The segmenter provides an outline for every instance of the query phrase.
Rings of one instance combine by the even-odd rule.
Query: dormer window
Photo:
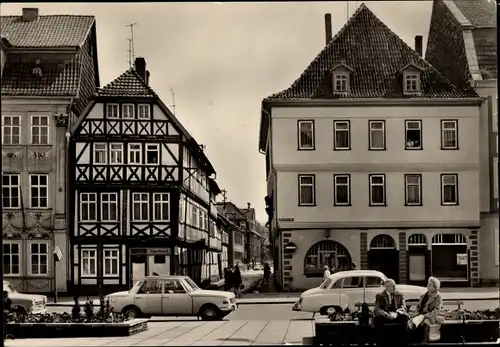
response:
[[[347,92],[348,88],[348,74],[346,73],[335,73],[333,76],[334,82],[333,86],[334,88],[334,92]]]
[[[420,92],[420,74],[418,73],[405,73],[404,76],[404,89],[405,93],[411,93]]]

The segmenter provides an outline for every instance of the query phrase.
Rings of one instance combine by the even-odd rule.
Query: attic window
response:
[[[405,73],[404,76],[404,92],[407,93],[411,93],[420,92],[420,74],[418,73]]]
[[[334,73],[333,76],[333,88],[334,92],[347,92],[348,90],[348,74],[346,73]]]

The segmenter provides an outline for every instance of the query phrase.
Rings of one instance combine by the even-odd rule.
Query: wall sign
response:
[[[468,255],[466,254],[457,254],[457,265],[467,265],[468,263]]]
[[[293,222],[294,220],[294,218],[293,218],[287,217],[289,218],[279,218],[278,221],[287,222]]]
[[[297,247],[294,243],[290,242],[291,243],[287,243],[284,248],[285,253],[294,253],[296,251]]]

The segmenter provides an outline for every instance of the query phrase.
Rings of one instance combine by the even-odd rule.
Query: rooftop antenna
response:
[[[176,106],[175,101],[175,93],[172,87],[169,86],[172,96],[172,105],[170,105],[172,108],[173,114],[175,117],[175,110]]]
[[[129,68],[132,68],[132,61],[133,63],[132,54],[132,40],[130,39],[128,39],[128,58]]]
[[[130,41],[130,48],[132,61],[135,60],[134,40],[134,26],[138,24],[136,23],[132,23],[125,26],[130,27],[131,33],[131,39],[129,39]]]
[[[349,19],[349,1],[347,1],[346,14],[346,21],[350,20]]]

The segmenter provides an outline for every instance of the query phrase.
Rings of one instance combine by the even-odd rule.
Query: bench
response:
[[[456,299],[444,299],[442,303],[443,306],[457,306],[460,311],[461,307],[464,303],[462,300]],[[409,311],[411,307],[418,304],[419,300],[405,300],[405,305],[408,311]],[[363,304],[362,302],[358,302],[353,305],[359,310],[360,310]],[[376,305],[373,303],[367,303],[367,304],[369,308],[372,308]]]

